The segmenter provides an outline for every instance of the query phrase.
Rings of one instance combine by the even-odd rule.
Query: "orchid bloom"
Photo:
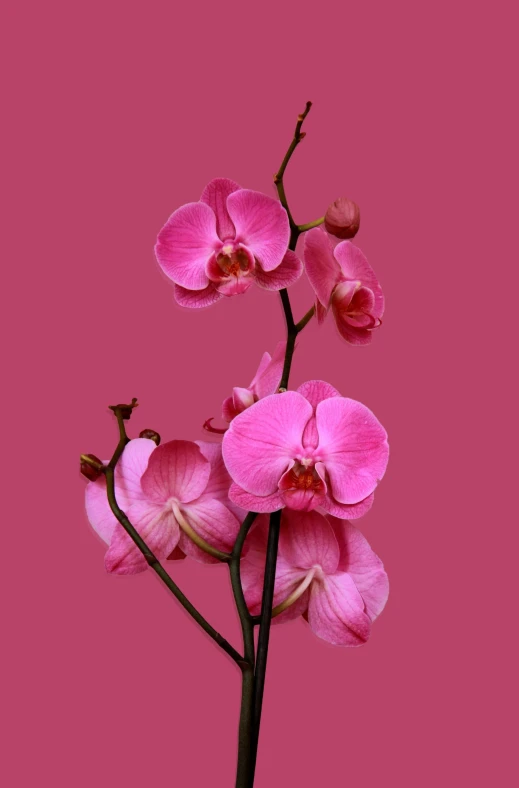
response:
[[[371,343],[373,330],[381,325],[381,320],[384,310],[384,295],[373,270],[361,251],[349,241],[344,241],[334,245],[325,231],[320,228],[315,228],[305,233],[304,244],[304,254],[305,268],[310,282],[317,296],[316,307],[316,315],[318,322],[322,324],[330,305],[340,334],[349,343],[355,345],[365,345]]]
[[[157,446],[152,440],[139,438],[129,441],[115,469],[115,492],[117,502],[157,558],[178,557],[178,547],[184,553],[205,563],[216,560],[197,546],[186,533],[192,530],[212,546],[222,551],[231,551],[239,528],[238,512],[227,496],[230,480],[222,460],[221,447],[214,443],[176,440]],[[106,480],[102,477],[87,485],[86,498],[87,515],[92,526],[109,547],[105,557],[105,565],[108,572],[120,574],[135,574],[148,568],[145,558],[113,514],[107,501]]]
[[[175,284],[174,296],[180,305],[193,308],[208,306],[223,297],[244,293],[253,282],[268,290],[279,290],[293,284],[302,272],[302,262],[288,247],[290,231],[287,213],[278,201],[258,192],[242,188],[231,179],[217,178],[210,182],[204,190],[199,202],[185,204],[172,214],[159,234],[155,249],[156,257],[163,271]]]
[[[351,523],[315,512],[296,512],[285,510],[282,515],[274,591],[274,623],[286,621],[303,615],[316,635],[334,645],[351,646],[362,646],[370,636],[371,624],[382,611],[387,600],[389,587],[387,575],[380,560],[372,550],[364,537]],[[249,551],[240,564],[245,597],[251,614],[260,614],[261,606],[268,528],[268,520],[263,516],[247,539]]]
[[[224,436],[222,445],[224,461],[234,483],[230,487],[229,496],[237,505],[255,512],[271,512],[285,507],[308,512],[318,507],[342,519],[361,517],[372,505],[374,488],[385,473],[389,451],[386,432],[371,411],[361,403],[341,396],[331,385],[322,381],[309,381],[298,389],[265,397],[234,418]]]

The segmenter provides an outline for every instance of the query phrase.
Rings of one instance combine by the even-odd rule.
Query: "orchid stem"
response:
[[[238,741],[238,759],[236,779],[236,788],[248,788],[252,757],[254,686],[254,672],[255,654],[253,621],[247,606],[241,582],[240,567],[241,556],[246,537],[256,517],[256,513],[250,511],[243,521],[231,554],[229,565],[232,589],[241,624],[245,661],[242,668],[242,691]]]
[[[118,421],[120,440],[108,465],[104,467],[107,489],[107,497],[113,514],[144,556],[148,564],[189,614],[198,624],[217,644],[225,652],[235,661],[243,672],[245,659],[233,647],[229,642],[218,633],[190,602],[163,567],[123,511],[119,507],[116,499],[114,478],[115,468],[129,439],[124,424],[124,418],[130,418],[123,413],[131,412],[131,408],[136,406],[136,402],[130,406],[115,406],[111,407]]]
[[[261,611],[259,622],[259,630],[254,679],[254,719],[250,781],[249,788],[253,787],[259,739],[259,733],[265,682],[271,621],[281,517],[282,512],[279,510],[272,513],[270,517]],[[295,251],[299,235],[302,231],[294,221],[288,205],[283,179],[286,168],[295,149],[305,136],[301,131],[302,125],[312,106],[311,102],[307,102],[304,112],[298,118],[293,139],[274,179],[280,201],[287,212],[291,228],[289,249]],[[279,387],[281,391],[287,389],[296,339],[298,334],[306,325],[314,314],[314,307],[309,310],[299,323],[295,323],[287,289],[281,289],[280,295],[285,316],[287,331],[287,341],[283,371]],[[254,617],[251,622],[257,623]]]

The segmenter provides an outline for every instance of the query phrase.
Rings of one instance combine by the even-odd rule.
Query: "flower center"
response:
[[[298,463],[297,462],[291,470],[289,475],[290,485],[292,489],[304,490],[308,490],[312,489],[316,491],[321,489],[322,485],[322,481],[313,466],[308,465],[309,461],[305,459],[304,464]]]
[[[238,276],[249,271],[250,263],[248,256],[241,248],[236,251],[230,251],[230,247],[228,245],[223,247],[222,253],[218,254],[217,259],[217,263],[223,274],[228,277],[233,276]]]

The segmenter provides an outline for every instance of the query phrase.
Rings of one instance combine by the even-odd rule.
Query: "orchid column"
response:
[[[158,434],[148,429],[131,441],[124,426],[137,402],[112,406],[119,426],[119,441],[111,461],[103,462],[93,455],[82,455],[82,470],[90,482],[87,488],[87,511],[91,524],[109,546],[104,563],[112,574],[131,574],[151,568],[201,627],[241,669],[242,693],[238,743],[237,788],[251,788],[254,779],[271,624],[303,616],[318,636],[336,645],[357,646],[367,642],[372,623],[387,602],[388,582],[381,562],[349,520],[359,518],[372,506],[375,487],[384,474],[388,458],[387,434],[371,411],[360,403],[344,397],[328,382],[308,381],[296,391],[287,391],[296,338],[315,314],[321,323],[331,307],[341,336],[350,344],[367,345],[381,322],[385,302],[375,274],[358,248],[348,240],[359,230],[359,208],[344,197],[332,204],[324,217],[304,225],[296,225],[288,205],[282,178],[289,160],[304,136],[302,126],[311,106],[309,102],[296,124],[295,134],[275,179],[279,201],[225,179],[213,179],[204,190],[199,201],[183,205],[172,214],[158,236],[156,255],[161,268],[174,283],[174,298],[184,308],[204,308],[232,296],[245,294],[254,283],[264,290],[279,291],[286,321],[286,337],[278,343],[272,356],[266,352],[249,387],[235,386],[221,408],[224,427],[214,427],[210,418],[203,425],[208,432],[224,435],[221,443],[173,440],[161,445]],[[242,650],[236,648],[221,636],[183,594],[161,562],[187,557],[201,562],[226,562],[242,631]],[[287,288],[300,277],[305,266],[317,300],[299,322],[294,321]],[[304,266],[296,254],[297,240],[304,233]],[[260,628],[255,648],[254,627]]]

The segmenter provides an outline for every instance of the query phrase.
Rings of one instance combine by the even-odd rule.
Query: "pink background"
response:
[[[361,527],[385,563],[392,583],[389,603],[366,647],[354,650],[326,647],[301,620],[273,630],[256,786],[515,786],[511,753],[517,711],[512,670],[516,615],[517,514],[508,495],[516,489],[517,458],[512,437],[512,334],[516,328],[517,239],[511,228],[517,194],[515,49],[517,29],[511,2],[348,2],[243,4],[105,3],[7,3],[2,50],[6,95],[7,251],[3,258],[7,352],[4,398],[3,599],[8,637],[3,646],[6,786],[233,786],[240,677],[233,664],[197,629],[150,573],[132,578],[110,578],[103,568],[103,547],[86,522],[77,458],[82,450],[107,457],[117,436],[107,404],[138,396],[141,403],[130,429],[155,428],[166,438],[203,438],[200,426],[235,385],[248,385],[261,354],[284,335],[278,296],[257,290],[199,312],[184,312],[173,304],[172,289],[159,272],[152,251],[156,233],[175,207],[198,198],[207,180],[222,175],[267,193],[306,99],[314,100],[304,139],[287,172],[286,189],[297,221],[313,220],[339,195],[346,194],[361,204],[362,224],[357,240],[381,279],[388,302],[384,325],[370,348],[351,348],[340,341],[332,325],[310,325],[300,339],[291,383],[321,377],[371,407],[389,431],[392,454],[386,476]],[[186,562],[169,566],[179,584],[222,632],[236,643],[240,637],[224,567],[207,568]],[[309,287],[303,280],[292,291],[297,318],[311,305]]]

